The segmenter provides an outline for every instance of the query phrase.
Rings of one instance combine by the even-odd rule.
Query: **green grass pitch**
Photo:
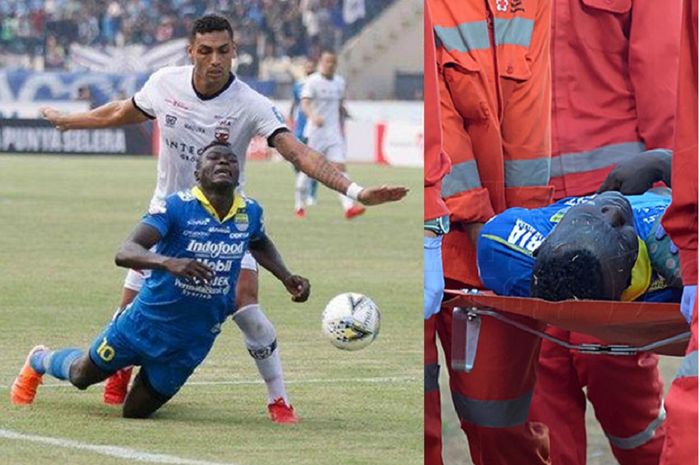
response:
[[[279,283],[265,271],[261,273],[261,303],[276,326],[290,397],[302,421],[294,427],[275,425],[267,418],[265,390],[235,324],[228,320],[209,357],[175,398],[148,420],[122,420],[119,408],[101,404],[102,385],[94,386],[83,392],[47,377],[33,405],[20,408],[9,403],[9,388],[31,346],[41,343],[54,347],[73,345],[85,348],[110,318],[119,300],[125,271],[113,265],[114,252],[144,212],[155,184],[155,160],[126,157],[24,157],[0,155],[0,463],[16,465],[71,464],[127,464],[136,460],[101,454],[66,441],[133,449],[139,453],[166,454],[181,460],[167,463],[223,463],[239,465],[318,464],[422,464],[422,263],[421,245],[422,169],[350,165],[350,175],[361,184],[399,183],[412,188],[408,198],[397,204],[369,208],[365,215],[350,221],[344,220],[336,194],[322,187],[318,206],[311,207],[305,220],[293,216],[293,173],[287,163],[248,162],[246,192],[265,207],[267,229],[292,271],[310,278],[313,294],[306,304],[292,304]],[[381,335],[370,347],[357,353],[337,350],[320,336],[320,313],[331,296],[347,291],[363,292],[375,300],[383,313]],[[33,437],[61,439],[61,447],[26,439]]]

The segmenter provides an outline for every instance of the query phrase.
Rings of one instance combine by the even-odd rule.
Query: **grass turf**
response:
[[[306,220],[293,217],[293,174],[287,163],[248,162],[246,192],[265,207],[267,231],[280,249],[290,269],[311,279],[313,296],[306,304],[292,304],[272,275],[261,273],[261,303],[276,326],[291,400],[302,420],[295,427],[277,426],[267,419],[265,390],[235,324],[227,322],[209,357],[175,398],[150,420],[123,420],[119,408],[101,404],[102,385],[81,392],[47,377],[32,407],[11,406],[8,389],[31,346],[40,343],[55,347],[72,345],[86,348],[109,319],[119,301],[124,272],[113,265],[114,251],[143,214],[155,183],[154,159],[91,157],[17,157],[0,155],[0,417],[0,430],[129,448],[148,453],[167,454],[187,459],[243,465],[290,464],[422,464],[422,328],[420,316],[422,269],[420,213],[422,209],[421,170],[360,165],[350,167],[351,176],[362,184],[401,183],[413,189],[408,198],[395,205],[371,207],[363,217],[345,221],[335,194],[321,188],[319,204],[309,209]],[[375,300],[382,311],[382,333],[376,342],[365,350],[352,353],[337,350],[320,337],[320,312],[331,297],[345,291],[363,292]],[[125,464],[132,460],[99,455],[94,452],[5,438],[0,433],[0,458],[7,464]]]

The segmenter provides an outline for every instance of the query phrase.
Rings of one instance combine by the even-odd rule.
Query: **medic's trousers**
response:
[[[660,465],[698,465],[698,459],[698,310],[698,303],[696,298],[691,327],[691,339],[685,356],[674,378],[665,402],[668,417],[666,424],[666,440],[663,447]]]
[[[472,460],[475,465],[549,465],[549,445],[547,428],[543,424],[526,422],[534,385],[534,375],[540,342],[539,338],[487,317],[482,319],[480,337],[474,369],[470,374],[451,371],[451,311],[444,309],[425,323],[425,465],[438,465],[442,463],[440,455],[441,442],[440,399],[437,389],[438,371],[435,332],[439,335],[446,356],[453,402],[462,428],[467,436]],[[518,321],[537,326],[532,320],[523,318]],[[447,283],[446,288],[454,287]]]
[[[549,427],[551,448],[552,465],[586,465],[586,431],[585,420],[586,396],[583,391],[584,386],[597,418],[610,443],[613,453],[621,465],[658,465],[665,434],[664,422],[665,412],[662,401],[663,383],[658,370],[658,356],[650,353],[641,353],[634,356],[616,356],[581,354],[544,340],[542,345],[537,373],[536,387],[529,420],[542,422]],[[590,336],[569,332],[558,328],[548,327],[546,333],[573,344],[602,342]]]

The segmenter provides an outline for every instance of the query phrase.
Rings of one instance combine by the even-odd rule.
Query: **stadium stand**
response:
[[[194,18],[210,12],[226,15],[234,27],[240,48],[239,75],[260,78],[261,64],[303,56],[317,56],[322,48],[340,49],[343,43],[359,32],[392,2],[379,0],[367,0],[359,2],[361,11],[350,7],[359,3],[351,0],[297,0],[132,0],[125,1],[99,0],[84,2],[74,0],[0,0],[0,67],[27,68],[35,70],[77,70],[87,67],[82,60],[75,60],[73,56],[80,47],[88,47],[93,50],[104,51],[112,47],[122,48],[128,46],[150,47],[185,38]]]

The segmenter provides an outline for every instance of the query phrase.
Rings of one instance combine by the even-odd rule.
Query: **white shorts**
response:
[[[320,139],[321,140],[316,140],[309,138],[308,146],[313,149],[321,153],[329,162],[340,163],[346,163],[346,145],[344,141],[340,140],[331,141]]]
[[[151,274],[151,270],[139,270],[129,269],[126,276],[123,287],[137,292],[141,289],[145,281]],[[241,268],[251,270],[257,272],[258,270],[257,263],[250,252],[246,251],[241,262]]]

